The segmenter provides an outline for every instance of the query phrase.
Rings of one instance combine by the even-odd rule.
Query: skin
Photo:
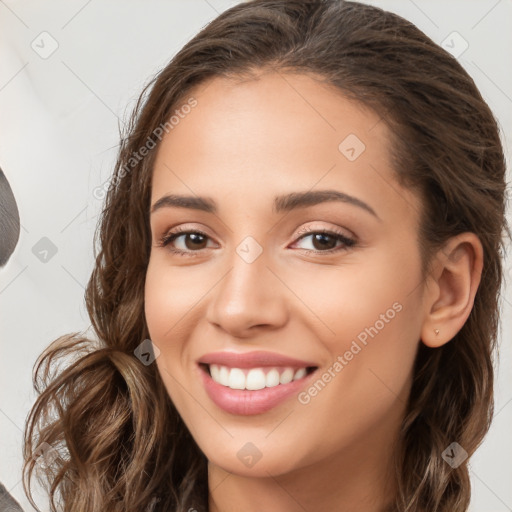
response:
[[[413,361],[420,342],[435,347],[449,341],[462,326],[470,313],[481,273],[482,249],[477,237],[469,232],[451,240],[436,257],[432,275],[422,278],[418,243],[419,197],[398,184],[390,164],[388,127],[377,115],[310,76],[266,71],[255,80],[213,79],[192,92],[199,104],[161,141],[154,168],[151,205],[167,194],[207,196],[217,202],[217,213],[174,207],[162,207],[151,214],[152,246],[145,287],[145,312],[151,339],[161,352],[155,361],[170,396],[209,463],[210,510],[217,512],[275,510],[286,512],[324,510],[380,511],[392,498],[394,487],[391,456],[411,385]],[[225,413],[210,400],[199,377],[197,359],[208,352],[266,350],[317,363],[317,376],[328,370],[365,328],[372,326],[396,303],[402,309],[305,405],[295,395],[268,412],[247,417]],[[295,192],[329,189],[349,194],[370,206],[377,216],[354,204],[331,201],[277,214],[272,209],[274,196]],[[183,235],[170,245],[196,255],[178,256],[159,243],[160,238],[179,225],[185,231],[199,230],[208,236],[200,245]],[[300,237],[323,230],[336,230],[357,243],[334,253],[327,250],[344,246],[333,237],[326,247],[314,242],[313,236]],[[367,147],[356,160],[350,162],[337,147],[350,134],[355,134]],[[248,235],[255,239],[264,252],[250,264],[240,257],[235,250]],[[249,441],[262,456],[251,468],[237,458],[238,451]],[[317,377],[304,386],[308,390]]]

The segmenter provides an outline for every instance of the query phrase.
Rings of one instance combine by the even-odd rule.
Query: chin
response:
[[[219,450],[219,445],[211,443],[200,447],[211,465],[216,466],[229,473],[245,477],[267,478],[271,476],[277,476],[289,473],[307,465],[305,461],[306,454],[298,453],[296,447],[301,445],[300,440],[290,442],[290,436],[286,443],[281,439],[273,443],[269,442],[265,444],[246,440],[241,440],[239,436],[226,443],[222,443],[222,450]],[[245,439],[251,439],[248,435]]]

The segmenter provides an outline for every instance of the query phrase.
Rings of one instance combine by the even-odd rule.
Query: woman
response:
[[[65,510],[254,511],[258,510],[465,511],[471,499],[467,462],[489,429],[493,403],[493,355],[497,334],[503,232],[509,233],[504,215],[505,163],[496,121],[474,83],[458,62],[405,19],[372,6],[336,0],[313,2],[254,0],[228,9],[190,41],[142,93],[122,144],[99,228],[99,252],[85,297],[98,340],[91,341],[76,333],[56,340],[39,359],[34,380],[40,393],[27,423],[25,453],[26,490],[34,470],[47,479],[54,508],[59,500]],[[72,357],[66,367],[51,373],[60,357]]]

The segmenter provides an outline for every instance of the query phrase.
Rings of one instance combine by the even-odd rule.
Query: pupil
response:
[[[192,240],[194,246],[195,244],[197,249],[201,243],[205,244],[204,243],[204,240],[201,240],[201,238],[205,238],[203,236],[197,233],[192,233],[187,236]]]
[[[320,242],[320,248],[333,248],[327,246],[332,245],[333,240],[330,235],[321,233],[319,233],[314,236],[314,242]],[[329,239],[331,239],[331,243],[329,243]],[[326,244],[326,240],[327,238],[327,242]]]

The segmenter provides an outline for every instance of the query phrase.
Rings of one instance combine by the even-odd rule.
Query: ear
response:
[[[425,316],[421,331],[421,339],[425,345],[434,348],[444,345],[456,335],[465,323],[472,309],[476,292],[480,283],[483,266],[483,247],[476,233],[466,232],[451,238],[437,254],[432,273],[427,281],[425,296]]]

